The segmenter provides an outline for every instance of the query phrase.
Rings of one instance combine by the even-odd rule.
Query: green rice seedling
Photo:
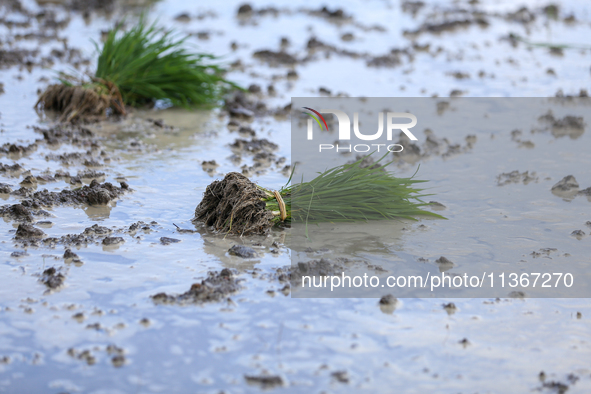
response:
[[[211,54],[193,54],[183,48],[186,38],[176,38],[173,33],[165,31],[155,25],[146,26],[142,19],[138,24],[118,37],[118,28],[110,32],[99,55],[95,77],[115,84],[119,89],[125,103],[129,105],[140,105],[153,100],[169,100],[173,105],[184,106],[215,103],[224,87],[236,87],[233,83],[227,81],[222,77],[224,70],[210,62],[217,59]]]
[[[361,166],[363,159],[353,163],[341,165],[323,172],[311,181],[297,183],[275,191],[256,185],[240,174],[230,173],[221,181],[215,181],[207,187],[204,197],[195,212],[195,220],[203,222],[219,231],[237,234],[262,234],[275,225],[288,225],[292,222],[308,224],[327,222],[349,222],[379,220],[390,220],[402,218],[416,220],[416,216],[427,216],[446,219],[440,215],[421,209],[429,204],[420,199],[431,194],[422,194],[422,190],[414,186],[427,181],[411,178],[398,178],[384,170],[390,163],[365,167]]]
[[[224,70],[215,63],[218,59],[210,54],[189,52],[185,47],[187,37],[179,38],[175,33],[166,31],[155,24],[147,25],[142,17],[135,26],[123,33],[120,24],[109,33],[102,47],[95,43],[99,55],[96,72],[85,81],[71,82],[74,78],[62,78],[60,84],[52,85],[42,94],[37,103],[45,109],[57,110],[63,114],[61,120],[69,121],[81,117],[97,117],[106,115],[109,110],[114,114],[125,115],[125,106],[139,106],[151,103],[157,100],[163,100],[175,106],[215,105],[224,91],[238,86],[223,78]]]

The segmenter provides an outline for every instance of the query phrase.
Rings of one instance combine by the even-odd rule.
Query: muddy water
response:
[[[395,310],[379,307],[376,299],[298,299],[285,296],[275,269],[290,265],[289,233],[278,230],[263,238],[222,237],[189,222],[207,184],[223,174],[254,164],[252,155],[234,151],[227,145],[242,136],[226,127],[229,119],[223,111],[166,110],[135,111],[124,122],[89,125],[110,160],[100,160],[106,181],[125,180],[133,190],[106,207],[62,206],[49,209],[51,225],[36,225],[51,237],[80,233],[95,224],[109,228],[125,241],[117,245],[102,245],[101,238],[80,247],[70,246],[81,262],[63,260],[65,245],[25,247],[13,240],[17,222],[3,220],[0,301],[0,392],[258,392],[265,388],[285,391],[376,392],[521,392],[534,390],[588,392],[591,386],[589,317],[591,305],[587,299],[400,299]],[[532,42],[583,45],[591,22],[588,5],[573,1],[560,3],[557,19],[549,18],[542,2],[526,2],[532,18],[512,2],[459,6],[429,2],[414,15],[395,2],[328,2],[331,11],[341,7],[350,18],[329,15],[304,3],[276,4],[277,11],[258,12],[269,3],[254,4],[253,14],[236,18],[237,2],[220,2],[210,8],[169,0],[152,5],[148,15],[194,36],[189,43],[243,63],[228,75],[246,86],[254,82],[264,89],[260,98],[269,108],[284,107],[292,96],[318,96],[319,88],[352,96],[449,96],[454,89],[470,96],[553,96],[560,88],[567,96],[589,88],[590,50],[566,48],[561,52],[503,40],[512,32]],[[399,256],[424,257],[431,262],[441,254],[468,266],[470,259],[496,258],[511,261],[547,247],[586,261],[589,247],[589,201],[583,196],[566,200],[551,193],[551,187],[567,175],[574,175],[582,189],[591,186],[588,151],[590,138],[587,119],[586,132],[575,138],[544,132],[512,137],[510,124],[504,133],[477,132],[473,149],[451,157],[436,155],[420,160],[422,177],[429,180],[450,221],[409,223],[397,231]],[[15,65],[0,70],[5,93],[0,96],[0,143],[28,144],[43,137],[30,126],[52,127],[51,121],[35,114],[36,91],[55,75],[48,69]],[[62,6],[27,1],[22,4],[34,14],[46,7],[70,23],[55,31],[86,58],[93,54],[89,39],[97,40],[127,6],[116,5],[112,14],[67,12]],[[156,305],[150,297],[158,293],[182,294],[212,271],[233,268],[242,289],[223,300],[203,305]],[[51,147],[43,143],[21,157],[3,155],[0,163],[18,163],[34,175],[65,170],[73,174],[88,168],[79,161],[46,160],[47,155],[87,150],[67,143]],[[263,115],[250,124],[258,136],[277,143],[276,158],[290,160],[290,120]],[[38,29],[34,19],[30,28],[4,24],[0,29],[5,48],[40,49],[42,58],[63,43],[15,38]],[[488,28],[472,22],[453,31],[416,33],[415,48],[408,34],[426,23],[435,24],[447,20],[475,19],[472,9],[484,10]],[[261,49],[279,50],[281,36],[290,39],[286,51],[300,60],[293,66],[270,66],[250,56]],[[252,177],[261,184],[276,189],[288,181],[281,164],[274,164]],[[514,170],[536,172],[538,182],[498,185],[497,176]],[[49,266],[58,268],[65,278],[63,287],[49,291],[38,279]],[[226,253],[235,243],[254,247],[260,257],[248,261]],[[466,136],[434,130],[436,136],[464,145]],[[24,177],[1,174],[1,181],[16,190]],[[60,180],[36,187],[57,191],[74,186]],[[312,35],[325,44],[324,49],[305,49]],[[362,245],[350,251],[370,259],[372,248]],[[16,204],[20,198],[2,193],[3,204]],[[411,175],[415,164],[396,168],[400,175]],[[219,166],[206,172],[201,163],[214,159]],[[3,19],[21,21],[27,18],[14,11]],[[138,220],[146,223],[132,234],[126,229]],[[57,60],[53,69],[68,70],[71,64]],[[367,67],[380,56],[381,62],[394,67]],[[587,235],[579,240],[569,235],[580,228]],[[266,95],[268,84],[275,86],[276,96]],[[285,77],[291,68],[299,74],[297,79]],[[174,20],[186,11],[190,22]],[[391,57],[392,47],[408,52]],[[181,241],[164,245],[162,236]],[[209,33],[209,40],[199,39],[198,33]],[[441,307],[452,300],[456,309]],[[162,127],[147,119],[162,119]],[[195,232],[179,232],[175,225]],[[470,77],[448,75],[457,71]],[[341,39],[350,32],[354,40]]]

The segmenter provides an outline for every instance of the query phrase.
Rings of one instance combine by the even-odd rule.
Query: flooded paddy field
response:
[[[235,170],[266,187],[278,189],[287,183],[292,170],[291,97],[432,97],[442,128],[418,129],[418,149],[398,156],[391,170],[398,176],[412,176],[417,166],[439,205],[432,208],[449,220],[398,221],[386,224],[381,235],[360,228],[342,252],[390,270],[395,264],[418,264],[435,268],[443,255],[456,272],[491,261],[534,267],[540,261],[588,266],[591,237],[591,143],[588,94],[591,74],[591,6],[580,1],[468,2],[407,1],[327,2],[239,2],[193,3],[178,1],[3,1],[0,5],[0,184],[3,223],[0,233],[0,393],[99,393],[390,392],[502,393],[511,392],[586,393],[591,389],[591,302],[585,298],[525,298],[510,296],[495,298],[353,298],[297,298],[290,282],[291,266],[290,229],[274,229],[266,236],[221,235],[191,220],[208,184]],[[130,21],[142,12],[162,25],[190,35],[186,45],[220,56],[229,69],[227,77],[249,90],[226,98],[220,108],[187,110],[162,106],[132,111],[126,118],[89,123],[59,124],[52,113],[38,113],[34,107],[39,93],[55,80],[56,71],[92,71],[96,57],[94,46],[120,20]],[[564,105],[549,118],[547,112],[504,125],[495,133],[483,127],[467,133],[452,126],[460,97],[556,97],[572,96],[577,106]],[[338,155],[340,161],[354,160],[354,155]],[[310,256],[331,259],[330,252]]]

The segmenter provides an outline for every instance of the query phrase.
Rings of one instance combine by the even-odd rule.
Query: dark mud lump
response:
[[[43,231],[32,226],[27,224],[19,224],[15,236],[17,238],[41,238],[45,236],[45,234]]]
[[[65,276],[53,267],[51,267],[43,271],[40,281],[44,284],[50,289],[56,289],[62,286],[65,279]]]
[[[200,283],[194,283],[189,290],[182,294],[178,295],[170,295],[165,293],[161,293],[151,296],[152,300],[158,304],[186,304],[193,303],[200,304],[208,302],[217,302],[226,298],[230,295],[236,292],[241,288],[232,271],[226,268],[219,272],[209,272],[207,278],[203,279]]]
[[[234,245],[228,250],[228,254],[247,259],[250,258],[254,258],[258,257],[258,255],[253,248],[248,247],[243,245]]]

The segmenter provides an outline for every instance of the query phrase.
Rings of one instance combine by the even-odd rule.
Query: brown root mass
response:
[[[59,122],[68,122],[80,119],[89,120],[99,120],[106,117],[110,108],[114,115],[125,115],[125,111],[119,91],[114,85],[108,83],[104,90],[97,85],[85,86],[70,86],[62,84],[58,84],[50,85],[41,95],[35,107],[55,111],[61,114]]]
[[[202,200],[195,210],[195,221],[199,221],[211,226],[217,231],[241,235],[258,234],[265,234],[274,224],[274,214],[265,208],[266,204],[261,199],[267,195],[245,176],[234,171],[226,175],[224,179],[215,181],[207,187]]]

